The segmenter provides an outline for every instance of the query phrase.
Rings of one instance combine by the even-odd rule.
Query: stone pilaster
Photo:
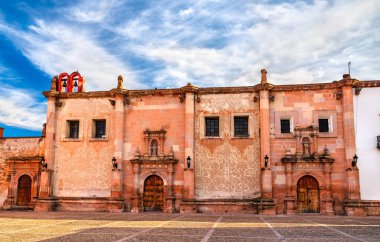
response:
[[[57,136],[56,131],[56,110],[60,105],[60,103],[56,97],[60,94],[56,91],[45,91],[43,94],[48,98],[47,107],[46,132],[45,141],[45,145],[44,158],[47,165],[46,169],[41,171],[40,180],[39,197],[36,203],[35,207],[35,211],[52,211],[56,208],[58,201],[54,196],[53,186],[54,176],[55,153],[56,141]]]
[[[352,163],[353,157],[356,153],[355,134],[354,117],[353,94],[353,87],[357,81],[351,78],[349,75],[346,74],[342,77],[345,79],[341,80],[342,86],[342,91],[343,95],[342,100],[343,124],[344,143],[345,151],[345,163],[347,171],[348,191],[348,200],[356,199],[360,199],[359,174],[356,166],[352,168]]]
[[[261,184],[262,190],[262,194],[263,198],[272,198],[272,174],[270,169],[271,165],[270,138],[269,101],[269,90],[271,85],[267,83],[267,79],[266,76],[267,72],[264,68],[261,72],[262,76],[261,81],[261,85],[262,87],[259,93],[260,106],[259,104],[260,112],[260,165],[262,168]],[[267,166],[265,168],[265,159],[263,158],[267,155],[269,158]]]
[[[114,145],[114,156],[118,165],[118,169],[114,169],[112,172],[112,191],[111,197],[122,197],[123,185],[123,154],[124,130],[124,102],[125,96],[122,90],[117,90],[115,94],[115,98],[114,121],[113,125]],[[109,161],[111,163],[111,156]]]
[[[186,193],[184,196],[188,199],[194,199],[195,192],[194,175],[194,170],[196,160],[194,154],[194,126],[195,104],[195,96],[194,91],[197,89],[189,83],[187,86],[183,87],[186,95],[185,100],[185,156],[183,160],[184,172],[184,189]],[[191,159],[190,167],[188,167],[187,160],[189,156]]]
[[[53,191],[52,186],[54,170],[55,156],[55,147],[57,135],[56,134],[56,101],[57,103],[56,95],[57,93],[50,92],[48,96],[47,109],[46,131],[44,159],[47,164],[47,170],[42,172],[41,175],[40,193],[40,197],[49,197],[53,195]]]

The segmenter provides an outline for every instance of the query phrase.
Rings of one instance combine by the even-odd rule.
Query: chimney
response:
[[[3,138],[4,128],[0,127],[0,138]]]

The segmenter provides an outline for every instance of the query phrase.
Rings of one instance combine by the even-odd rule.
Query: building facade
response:
[[[375,215],[380,213],[379,193],[370,201],[361,200],[359,170],[367,161],[357,150],[355,131],[355,94],[380,87],[380,81],[358,81],[345,74],[342,80],[329,83],[294,85],[273,85],[267,81],[266,70],[262,70],[261,82],[254,86],[242,87],[199,88],[189,84],[181,88],[173,89],[132,90],[123,88],[123,78],[119,75],[117,88],[108,91],[84,92],[85,80],[76,72],[70,75],[65,73],[53,78],[51,90],[44,92],[47,102],[47,115],[43,154],[39,158],[41,162],[37,169],[35,202],[31,206],[38,211],[63,210],[109,211],[116,212],[128,211],[133,212],[153,211],[174,212],[240,212],[270,214],[291,214],[308,212],[326,214]],[[20,182],[24,167],[18,165],[21,156],[7,158],[8,166],[18,171],[20,175],[11,174],[11,180]],[[8,195],[7,209],[17,205],[22,195],[13,196],[11,201]],[[16,194],[19,187],[9,186],[8,194]],[[380,164],[371,158],[373,163],[380,169]],[[379,108],[374,108],[375,112],[380,113]]]

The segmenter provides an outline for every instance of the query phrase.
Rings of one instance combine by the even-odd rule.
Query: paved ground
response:
[[[352,217],[312,215],[300,215],[288,216],[280,215],[272,216],[228,214],[178,214],[144,213],[137,214],[125,213],[120,214],[108,213],[62,212],[43,213],[14,211],[10,212],[0,211],[0,241],[95,241],[99,242],[104,241],[207,241],[310,241],[380,241],[380,217]]]

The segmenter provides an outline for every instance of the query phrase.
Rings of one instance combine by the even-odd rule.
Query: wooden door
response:
[[[298,181],[297,188],[297,209],[299,213],[319,213],[320,208],[319,207],[319,187],[318,182],[314,177],[310,176],[304,176]]]
[[[160,177],[156,175],[152,175],[147,178],[146,179],[144,183],[144,190],[143,201],[144,211],[163,211],[164,200],[164,196],[163,181]]]
[[[19,178],[18,182],[17,201],[17,205],[22,206],[28,206],[31,201],[31,183],[32,183],[31,179],[28,175],[24,175]]]

